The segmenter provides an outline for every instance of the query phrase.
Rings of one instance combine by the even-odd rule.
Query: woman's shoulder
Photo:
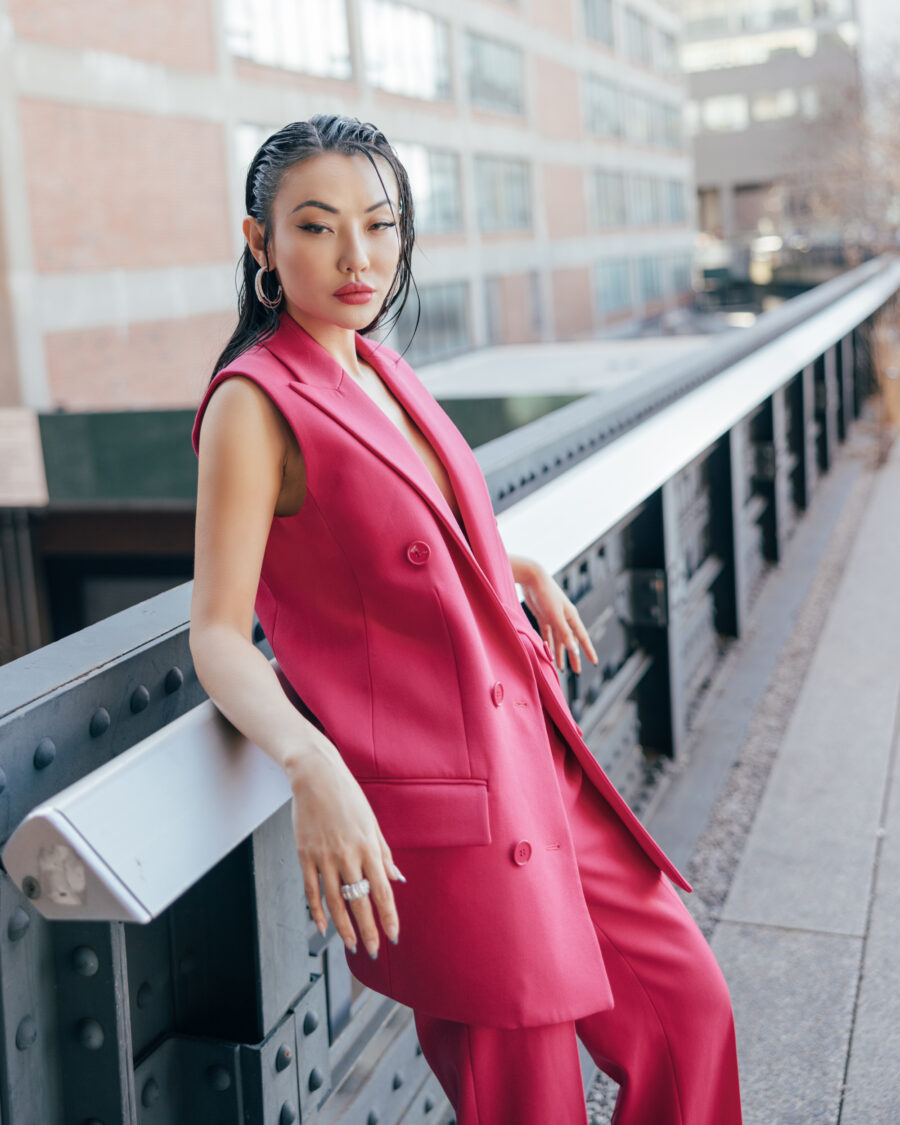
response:
[[[216,396],[221,409],[227,399],[235,415],[239,416],[242,412],[240,403],[256,403],[264,413],[272,413],[272,407],[277,408],[276,413],[282,414],[280,386],[288,382],[290,377],[281,362],[261,343],[249,348],[216,372],[208,383],[197,409],[192,429],[192,442],[195,452],[199,452],[199,435],[203,420],[214,394],[227,383],[227,388]]]

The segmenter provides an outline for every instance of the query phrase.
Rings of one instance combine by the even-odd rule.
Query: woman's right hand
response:
[[[358,783],[330,745],[331,754],[312,753],[290,772],[293,828],[307,899],[313,919],[322,934],[328,926],[321,896],[349,952],[356,953],[357,936],[350,915],[351,910],[369,957],[377,957],[379,942],[373,907],[377,910],[382,929],[395,945],[399,936],[399,921],[390,881],[406,881],[395,865],[369,802]],[[355,882],[367,878],[371,888],[370,894],[346,903],[341,894],[341,884]]]

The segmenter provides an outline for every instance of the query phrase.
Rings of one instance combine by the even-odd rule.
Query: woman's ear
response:
[[[249,216],[244,219],[242,226],[243,233],[252,254],[257,263],[261,268],[266,266],[265,237],[265,227],[253,218]]]

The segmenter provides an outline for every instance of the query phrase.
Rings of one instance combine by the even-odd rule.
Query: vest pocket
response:
[[[491,840],[487,781],[478,779],[439,778],[417,779],[375,779],[357,778],[359,783],[371,805],[387,842],[392,847],[437,847],[489,845]]]

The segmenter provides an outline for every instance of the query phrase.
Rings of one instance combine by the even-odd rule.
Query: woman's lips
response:
[[[343,302],[350,304],[362,304],[368,302],[374,294],[374,288],[356,283],[351,283],[340,288],[332,294]]]

